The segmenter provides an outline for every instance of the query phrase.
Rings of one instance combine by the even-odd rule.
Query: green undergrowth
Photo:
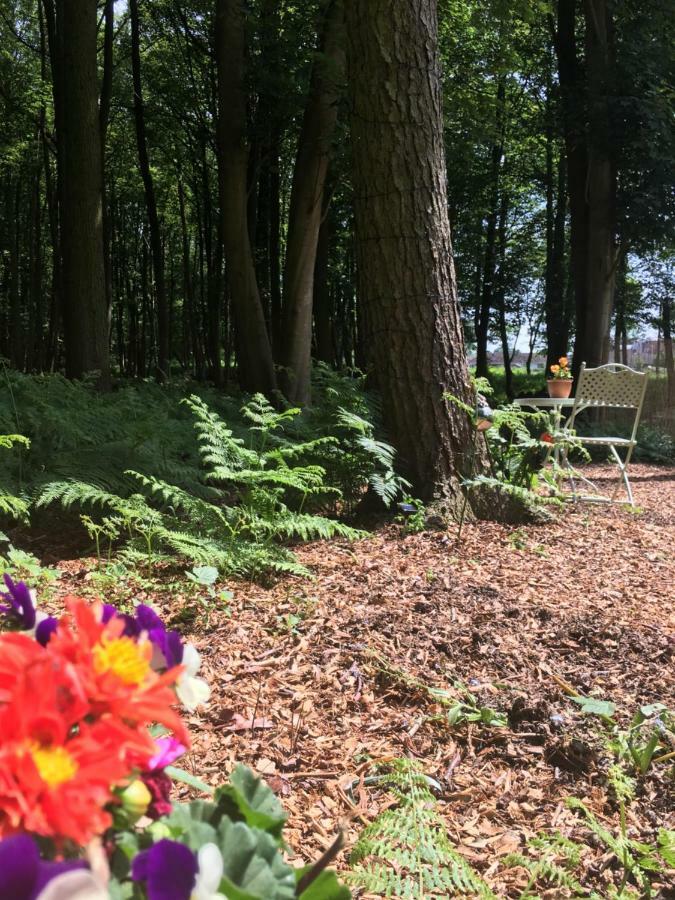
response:
[[[339,376],[324,367],[317,367],[314,379],[314,404],[306,410],[273,405],[263,396],[228,395],[186,382],[160,386],[152,382],[122,384],[110,393],[98,393],[91,384],[71,382],[59,376],[28,376],[5,371],[7,389],[0,394],[0,420],[30,441],[30,446],[11,449],[0,462],[0,484],[6,491],[5,511],[24,519],[32,510],[56,504],[80,517],[100,556],[123,547],[126,561],[151,565],[167,559],[217,567],[222,573],[256,576],[271,571],[305,574],[288,545],[315,538],[358,538],[361,533],[347,523],[367,490],[389,506],[407,486],[395,473],[393,448],[375,436],[379,414],[376,401],[363,390],[362,377]]]

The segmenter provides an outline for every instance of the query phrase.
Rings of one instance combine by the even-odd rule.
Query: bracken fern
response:
[[[479,875],[449,841],[446,826],[437,808],[437,802],[430,790],[428,780],[414,761],[400,758],[389,763],[379,783],[393,794],[397,802],[378,816],[362,833],[352,852],[350,862],[354,866],[351,879],[370,891],[386,897],[409,898],[439,898],[453,896],[467,896],[481,898],[495,898],[494,894]]]

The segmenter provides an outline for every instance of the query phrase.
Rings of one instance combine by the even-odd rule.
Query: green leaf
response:
[[[202,801],[194,801],[188,804],[175,804],[169,816],[161,820],[170,831],[173,839],[179,839],[185,843],[193,850],[197,851],[203,844],[217,841],[216,827],[212,823],[217,814],[217,810],[213,803]]]
[[[646,705],[640,707],[640,712],[645,719],[659,714],[668,710],[668,708],[665,704],[658,702],[652,704]]]
[[[218,827],[218,843],[223,857],[224,873],[220,890],[231,900],[292,900],[295,896],[295,871],[285,863],[272,836],[256,828],[251,828],[243,822],[233,822],[225,817]]]
[[[165,769],[166,774],[175,781],[177,781],[202,792],[212,795],[215,793],[215,788],[180,767],[168,766]]]
[[[216,791],[216,803],[233,820],[243,820],[250,826],[261,829],[279,839],[287,817],[278,799],[268,786],[249,769],[240,764],[233,771],[230,780],[230,784]]]
[[[668,866],[675,869],[675,831],[672,830],[660,829],[658,836],[658,852]]]
[[[219,573],[217,568],[210,566],[199,566],[186,573],[187,578],[195,583],[205,586],[211,586],[217,581]]]
[[[605,718],[612,718],[616,711],[616,705],[609,701],[605,701],[597,698],[581,696],[575,696],[570,698],[581,707],[582,714],[595,715]]]
[[[299,900],[351,900],[351,892],[347,887],[339,882],[336,873],[332,870],[324,870],[299,896]],[[307,865],[306,867],[295,870],[296,881],[299,881],[312,867]]]
[[[113,878],[108,882],[107,887],[108,893],[110,900],[130,900],[133,896],[134,886],[130,883],[126,883],[122,884]]]

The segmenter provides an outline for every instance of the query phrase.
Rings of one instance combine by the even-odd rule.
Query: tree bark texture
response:
[[[247,188],[246,99],[244,71],[245,51],[244,15],[241,0],[216,0],[215,46],[218,81],[218,143],[220,200],[222,220],[222,233],[227,275],[237,339],[237,354],[240,385],[244,390],[261,392],[268,395],[276,388],[276,381],[271,347],[258,288],[249,233],[247,211]]]
[[[367,329],[365,340],[382,394],[386,423],[415,494],[425,500],[459,501],[459,478],[470,470],[473,462],[471,429],[466,414],[446,398],[448,393],[467,403],[472,402],[454,270],[447,206],[447,192],[437,37],[436,0],[352,0],[346,5],[351,103],[357,258],[361,303],[365,305]]]
[[[134,101],[134,115],[139,169],[143,183],[149,226],[157,309],[157,376],[161,381],[169,377],[170,359],[169,334],[170,330],[169,311],[166,293],[163,248],[154,184],[148,155],[144,100],[143,99],[140,48],[140,29],[138,0],[129,0],[129,9],[131,20],[131,48]]]
[[[476,340],[477,344],[476,367],[476,376],[487,377],[489,373],[488,360],[488,345],[491,315],[494,301],[496,270],[497,236],[497,224],[499,209],[500,176],[504,146],[505,128],[506,85],[505,77],[501,75],[498,84],[495,106],[495,135],[491,151],[490,207],[488,211],[482,287],[479,311],[476,321]]]
[[[587,191],[588,207],[587,283],[583,351],[584,359],[588,366],[602,365],[608,361],[610,326],[613,303],[616,266],[615,234],[616,230],[615,191],[616,176],[611,147],[609,97],[612,81],[613,56],[612,21],[608,0],[584,0],[586,47],[586,67],[589,103],[589,125]]]
[[[97,370],[102,387],[109,382],[109,352],[108,323],[105,290],[102,196],[102,172],[97,64],[97,8],[88,0],[57,0],[53,44],[50,36],[50,50],[55,52],[54,64],[57,69],[54,96],[55,106],[62,106],[56,116],[60,171],[60,196],[64,331],[67,375],[76,379]]]
[[[582,68],[579,62],[576,33],[576,14],[577,0],[558,0],[558,11],[556,37],[555,41],[561,94],[570,210],[570,265],[574,294],[576,332],[573,359],[573,373],[577,375],[586,353],[585,334],[588,281],[587,277],[588,263],[588,209],[586,201],[586,184],[588,165],[588,156],[585,127],[586,95]]]
[[[314,64],[296,159],[289,211],[283,298],[283,340],[284,392],[292,403],[306,404],[310,399],[312,320],[315,266],[319,233],[324,206],[323,200],[332,140],[338,115],[338,106],[344,79],[345,56],[344,39],[344,12],[342,0],[329,0],[322,24],[318,55]]]

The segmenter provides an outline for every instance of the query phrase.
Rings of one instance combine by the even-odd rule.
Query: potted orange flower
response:
[[[554,364],[550,366],[551,375],[547,380],[548,393],[551,398],[569,398],[572,388],[573,380],[567,357],[564,356],[558,359],[558,364]]]

